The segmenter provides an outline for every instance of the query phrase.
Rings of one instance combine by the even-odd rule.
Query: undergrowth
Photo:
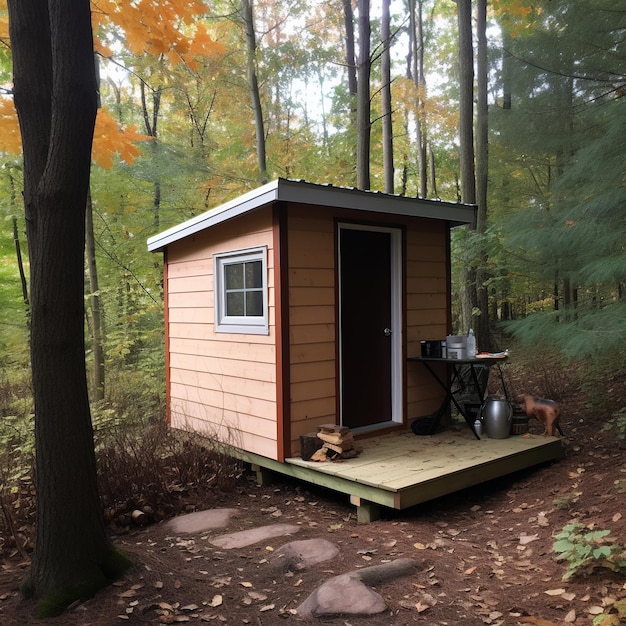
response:
[[[622,544],[610,542],[608,537],[611,531],[606,529],[590,529],[580,522],[571,522],[563,527],[561,531],[554,536],[555,540],[553,547],[557,560],[567,562],[567,568],[562,580],[567,580],[576,575],[588,575],[598,568],[604,568],[618,572],[624,572],[626,568],[626,547]]]
[[[196,502],[199,495],[209,500],[219,491],[230,489],[241,473],[241,463],[212,446],[208,440],[169,428],[165,425],[163,395],[155,379],[140,372],[120,372],[109,378],[106,400],[91,405],[98,473],[98,480],[104,518],[112,533],[125,532],[133,522],[133,512],[140,512],[143,522],[157,521],[184,507],[186,500]],[[11,378],[0,369],[0,554],[19,554],[26,559],[33,546],[36,498],[32,475],[34,463],[34,445],[32,396],[28,373],[11,372]]]

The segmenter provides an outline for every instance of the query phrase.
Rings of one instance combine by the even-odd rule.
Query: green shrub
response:
[[[608,543],[607,538],[611,530],[594,529],[590,530],[579,522],[572,522],[563,527],[560,533],[554,536],[556,540],[552,547],[558,561],[567,561],[567,568],[562,580],[567,580],[575,575],[589,575],[594,569],[603,567],[615,571],[626,571],[626,551],[624,546],[616,543]]]

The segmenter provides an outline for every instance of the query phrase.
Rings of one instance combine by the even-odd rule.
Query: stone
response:
[[[270,562],[273,566],[279,567],[287,571],[299,571],[304,570],[313,565],[335,558],[339,552],[339,548],[334,544],[326,539],[318,538],[290,542],[282,546],[272,554]]]
[[[275,524],[218,536],[210,540],[211,545],[225,549],[242,548],[272,538],[295,534],[300,530],[299,526],[284,524]]]
[[[366,585],[353,574],[344,574],[328,580],[315,590],[297,609],[297,615],[303,618],[333,615],[375,615],[383,612],[388,608],[382,596]]]
[[[311,593],[307,599],[296,609],[298,616],[305,618],[333,615],[376,615],[386,610],[387,606],[381,595],[374,591],[368,584],[378,584],[413,573],[419,566],[415,560],[407,558],[402,558],[390,562],[365,568],[337,576],[329,579]]]
[[[223,528],[227,526],[231,517],[237,513],[237,509],[227,508],[229,509],[213,509],[201,511],[179,516],[165,523],[165,527],[169,528],[174,533],[200,533],[209,530],[219,528]]]

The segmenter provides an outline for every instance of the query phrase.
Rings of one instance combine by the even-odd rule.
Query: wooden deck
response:
[[[402,509],[532,466],[562,458],[564,451],[560,438],[537,435],[514,435],[506,439],[490,439],[484,436],[477,441],[467,426],[459,424],[433,436],[417,436],[410,432],[401,432],[360,440],[359,444],[363,449],[358,458],[337,462],[307,462],[298,457],[288,459],[282,463],[244,452],[245,459],[252,463],[261,478],[264,469],[283,474],[349,495],[352,503],[358,507],[359,521],[367,522],[377,516],[379,506]]]

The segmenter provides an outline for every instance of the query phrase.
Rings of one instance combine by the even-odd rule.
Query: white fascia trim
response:
[[[162,251],[171,243],[275,201],[281,201],[324,206],[368,212],[446,220],[453,226],[472,223],[475,215],[476,207],[471,205],[387,194],[381,192],[367,191],[321,184],[298,180],[291,180],[279,178],[263,186],[149,238],[147,242],[148,250],[152,252]]]
[[[279,180],[276,180],[215,208],[207,211],[169,229],[147,239],[148,250],[152,252],[161,251],[171,243],[201,231],[221,222],[231,219],[277,199]]]

